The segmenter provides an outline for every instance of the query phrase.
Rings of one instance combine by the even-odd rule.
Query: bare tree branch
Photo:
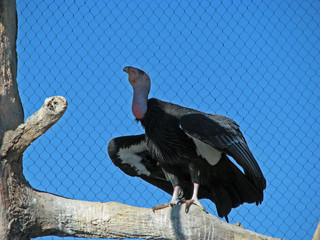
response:
[[[154,212],[150,209],[134,207],[114,202],[104,203],[73,200],[55,196],[45,193],[35,192],[35,196],[34,201],[37,206],[52,206],[49,208],[42,208],[37,220],[41,223],[41,228],[45,232],[56,235],[65,236],[104,238],[114,238],[121,239],[125,238],[170,239],[257,239],[266,239],[270,240],[275,238],[268,237],[245,229],[241,227],[221,221],[217,217],[206,213],[196,206],[192,206],[188,214],[185,213],[185,206],[181,205]]]
[[[40,136],[46,132],[49,128],[59,120],[64,113],[67,107],[67,102],[65,98],[60,96],[52,97],[46,99],[44,105],[24,123],[18,126],[18,128],[14,131],[7,131],[4,137],[2,149],[1,154],[2,157],[5,157],[11,160],[15,160],[19,158],[29,145]]]
[[[48,130],[54,123],[58,121],[66,110],[67,104],[66,100],[62,97],[52,97],[47,99],[41,109],[30,117],[25,123],[21,124],[14,130],[7,130],[4,135],[1,148],[0,157],[0,206],[2,210],[0,218],[0,239],[29,239],[30,235],[41,230],[38,229],[37,214],[35,210],[33,190],[23,176],[22,163],[22,155],[25,149],[37,138]]]

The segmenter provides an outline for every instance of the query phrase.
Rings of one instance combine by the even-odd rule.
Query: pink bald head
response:
[[[138,119],[142,119],[144,116],[147,110],[147,106],[148,96],[150,89],[150,85],[151,85],[149,76],[143,71],[139,69],[129,66],[128,66],[123,69],[124,72],[128,73],[129,77],[129,81],[133,88],[134,92],[132,107],[132,111],[134,116]]]

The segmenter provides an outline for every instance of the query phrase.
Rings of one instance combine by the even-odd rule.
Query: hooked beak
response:
[[[127,66],[123,68],[123,71],[127,73],[129,73],[131,67]]]

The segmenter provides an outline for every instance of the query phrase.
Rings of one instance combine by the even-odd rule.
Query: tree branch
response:
[[[2,209],[0,219],[0,239],[29,239],[29,235],[33,232],[38,232],[37,223],[35,219],[37,215],[34,211],[35,207],[33,203],[34,196],[32,189],[23,176],[22,163],[22,155],[26,148],[36,139],[47,131],[52,125],[58,121],[66,110],[67,104],[66,100],[62,97],[52,97],[45,100],[44,105],[24,123],[19,125],[15,130],[7,130],[4,135],[1,148],[0,157],[0,206]]]
[[[188,214],[185,213],[185,206],[181,205],[171,208],[167,208],[154,212],[150,209],[135,207],[114,202],[105,203],[82,201],[64,198],[41,192],[34,192],[34,202],[38,207],[38,214],[37,221],[41,224],[42,234],[47,234],[61,236],[88,237],[93,238],[115,238],[119,239],[128,238],[167,239],[245,239],[273,240],[273,238],[256,233],[235,225],[226,223],[214,216],[206,213],[196,206],[192,206]],[[40,236],[36,234],[34,237]]]
[[[17,160],[31,143],[44,133],[54,124],[59,120],[64,113],[67,107],[67,102],[65,98],[60,96],[54,96],[46,99],[44,105],[24,123],[19,125],[15,131],[7,131],[4,137],[1,152],[1,156],[8,159],[13,160]]]

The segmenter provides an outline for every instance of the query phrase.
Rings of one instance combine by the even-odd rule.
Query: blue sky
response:
[[[231,222],[240,222],[247,228],[267,235],[289,239],[311,239],[319,220],[320,212],[320,166],[319,162],[320,102],[320,2],[314,1],[223,2],[199,1],[186,2],[174,1],[109,1],[105,3],[101,1],[23,1],[17,0],[18,16],[18,83],[26,118],[38,110],[48,96],[63,95],[70,105],[62,119],[24,153],[24,174],[33,187],[70,198],[104,202],[115,201],[148,208],[169,201],[170,196],[139,179],[126,176],[110,162],[106,150],[108,141],[114,137],[142,133],[143,129],[135,122],[131,112],[132,90],[122,69],[129,64],[146,70],[152,79],[151,96],[211,113],[226,115],[238,123],[267,180],[265,199],[260,206],[246,204],[232,211],[229,217]],[[209,211],[216,216],[214,203],[202,201]],[[57,237],[44,237],[43,239],[61,239]]]

